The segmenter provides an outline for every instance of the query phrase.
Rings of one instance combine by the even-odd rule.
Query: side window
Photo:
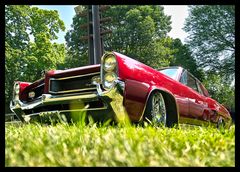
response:
[[[196,81],[192,76],[188,74],[187,85],[188,86],[195,90],[196,91],[198,91]]]
[[[184,71],[181,76],[180,81],[181,83],[193,89],[203,95],[203,92],[198,82],[189,72],[186,71],[188,70],[184,70]]]
[[[181,76],[180,81],[182,84],[187,85],[187,71],[185,69]]]
[[[202,95],[204,95],[202,88],[201,89],[201,84],[197,81],[198,92]]]
[[[204,84],[200,83],[201,91],[202,89],[203,95],[204,95],[208,97],[210,96],[207,90],[203,85]]]

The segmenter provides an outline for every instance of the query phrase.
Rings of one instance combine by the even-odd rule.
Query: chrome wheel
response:
[[[164,99],[161,93],[157,92],[154,95],[153,93],[152,100],[151,104],[152,102],[151,115],[151,122],[154,124],[160,125],[158,124],[160,124],[165,126],[166,124],[166,109]]]
[[[173,97],[169,94],[161,90],[153,90],[150,95],[147,101],[146,107],[144,112],[143,117],[140,122],[144,124],[146,124],[144,122],[150,123],[152,125],[156,126],[173,127],[178,126],[178,111],[176,103],[175,98]]]
[[[221,118],[223,117],[220,117],[217,124],[217,128],[220,129],[224,128],[225,127],[225,123],[223,119]]]

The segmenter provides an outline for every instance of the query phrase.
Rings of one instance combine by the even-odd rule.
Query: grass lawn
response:
[[[235,166],[235,126],[231,126],[230,130],[218,130],[214,128],[182,125],[178,129],[174,128],[169,128],[146,126],[147,127],[129,126],[98,126],[93,123],[89,125],[77,124],[70,124],[61,123],[54,125],[31,124],[17,125],[9,124],[5,126],[5,166]]]

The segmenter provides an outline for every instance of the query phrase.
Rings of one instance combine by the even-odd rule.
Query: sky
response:
[[[182,42],[185,42],[185,38],[186,38],[188,34],[182,29],[184,26],[185,19],[188,15],[188,6],[186,5],[163,5],[164,9],[164,13],[167,15],[171,16],[172,25],[171,23],[172,30],[167,34],[171,37],[175,39],[175,38],[179,38]]]
[[[188,7],[185,5],[162,5],[164,8],[164,13],[167,15],[171,16],[172,26],[172,30],[167,34],[171,37],[175,39],[175,38],[179,38],[184,43],[187,36],[187,33],[182,30],[182,27],[183,29],[185,19],[188,15]],[[55,10],[57,10],[59,13],[60,19],[62,19],[64,21],[66,29],[63,33],[62,31],[58,33],[58,40],[55,41],[58,43],[65,43],[65,39],[64,37],[67,31],[70,30],[73,16],[75,15],[74,7],[78,6],[76,5],[33,5],[42,9]]]
[[[64,37],[68,30],[70,30],[72,22],[72,19],[75,14],[74,7],[78,6],[76,5],[34,5],[32,6],[37,6],[38,8],[50,10],[57,10],[59,14],[61,21],[62,19],[64,23],[66,28],[64,32],[60,31],[57,35],[59,37],[58,40],[55,41],[58,43],[65,43],[65,39]]]

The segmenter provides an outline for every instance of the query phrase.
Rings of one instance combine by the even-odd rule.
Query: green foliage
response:
[[[77,15],[76,14],[73,18],[73,22],[71,25],[72,29],[68,30],[65,36],[66,44],[67,46],[66,67],[69,68],[77,67],[87,65],[88,63],[88,41],[82,41],[79,39],[83,36],[86,36],[88,33],[87,29],[83,30],[85,29],[80,28],[81,23],[82,24],[86,24],[87,22],[87,17],[80,17]]]
[[[231,5],[198,5],[196,6],[190,6],[190,12],[189,16],[186,20],[184,29],[188,32],[189,36],[188,44],[194,54],[197,61],[199,67],[205,68],[207,70],[212,72],[216,72],[226,79],[230,84],[235,75],[235,6]]]
[[[162,66],[168,66],[170,61],[172,57],[172,50],[168,47],[172,40],[165,35],[171,30],[170,21],[170,17],[165,15],[162,7],[154,5],[118,5],[116,6],[112,5],[111,8],[103,12],[103,17],[111,17],[113,22],[104,23],[103,30],[108,29],[112,30],[112,34],[104,35],[104,46],[106,51],[116,51],[125,54],[142,62],[153,67],[158,68]],[[72,29],[68,31],[65,37],[67,43],[68,49],[68,53],[72,55],[68,58],[74,62],[72,67],[74,67],[87,64],[87,41],[81,41],[80,38],[82,36],[87,35],[87,29],[80,28],[80,25],[86,23],[86,17],[81,17],[75,16],[73,19]]]
[[[138,166],[142,167],[149,166],[209,166],[217,166],[221,167],[226,166],[235,166],[235,125],[228,130],[219,130],[209,127],[200,127],[182,126],[178,129],[174,128],[158,128],[149,126],[145,127],[127,126],[128,127],[104,125],[98,128],[94,122],[90,125],[74,124],[71,125],[64,123],[52,126],[48,126],[37,124],[25,124],[17,126],[8,124],[5,129],[5,166],[97,166]]]
[[[28,30],[30,17],[30,7],[27,5],[18,6],[10,5],[6,5],[5,8],[5,42],[7,42],[11,48],[18,49],[22,49],[26,48],[28,43],[29,43],[30,39],[27,32],[26,31]]]
[[[207,74],[205,79],[203,82],[206,88],[208,89],[209,93],[213,99],[217,100],[220,104],[221,103],[230,109],[234,110],[235,108],[235,87],[233,86],[229,86],[229,84],[219,75],[218,75],[210,73],[208,74]]]
[[[6,5],[5,8],[5,65],[5,87],[6,103],[9,103],[12,93],[13,81],[18,80],[32,82],[40,78],[43,70],[54,69],[60,65],[64,62],[65,54],[65,49],[64,44],[51,43],[51,41],[57,39],[56,33],[57,33],[61,30],[65,30],[64,22],[60,20],[59,15],[57,11],[53,11],[43,10],[36,7],[31,7],[28,5]],[[33,43],[30,39],[30,35],[33,37]]]
[[[174,55],[173,53],[173,58],[170,63],[170,65],[175,66],[181,66],[186,69],[191,73],[197,78],[201,81],[204,79],[204,75],[203,70],[199,68],[196,62],[196,61],[192,55],[192,53],[190,50],[188,45],[183,45],[180,39],[175,39],[172,44],[172,49],[176,50],[175,51]]]

